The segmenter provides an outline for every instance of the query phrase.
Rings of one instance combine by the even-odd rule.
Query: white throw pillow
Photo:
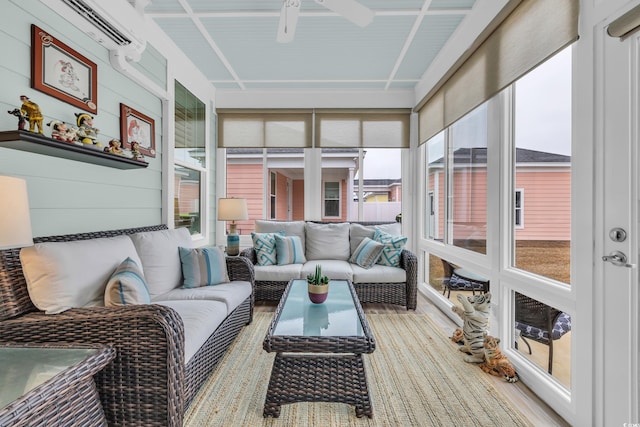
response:
[[[305,255],[308,260],[321,260],[325,259],[344,260],[348,260],[350,256],[349,233],[349,223],[333,223],[321,224],[309,222],[306,225],[306,250]]]
[[[68,242],[51,242],[39,243],[21,250],[20,257],[30,297],[35,306],[49,314],[62,312],[70,308],[103,305],[106,285],[111,276],[124,259],[128,257],[141,266],[141,261],[129,236],[117,236],[118,237],[92,239]]]
[[[162,230],[137,233],[130,236],[139,255],[151,298],[163,294],[181,286],[183,282],[182,273],[182,267],[178,247],[193,248],[191,237],[187,228],[178,228],[171,230]]]

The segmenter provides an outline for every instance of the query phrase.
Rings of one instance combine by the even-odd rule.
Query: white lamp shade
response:
[[[33,245],[26,181],[22,179],[8,176],[0,176],[0,249],[18,248]]]
[[[248,220],[247,200],[243,198],[220,198],[218,202],[218,220],[223,221]]]

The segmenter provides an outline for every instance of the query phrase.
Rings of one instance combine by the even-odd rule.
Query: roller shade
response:
[[[316,110],[315,127],[316,146],[324,148],[409,148],[409,137],[410,109],[345,110]]]
[[[487,100],[578,38],[579,0],[523,0],[493,31],[448,78],[446,78],[436,91],[428,95],[419,104],[419,142],[423,143]]]
[[[607,29],[608,34],[613,37],[624,38],[637,31],[640,26],[640,5],[638,5],[611,23]]]
[[[311,129],[312,117],[312,110],[218,110],[218,148],[225,148],[310,148],[312,143],[312,133]]]

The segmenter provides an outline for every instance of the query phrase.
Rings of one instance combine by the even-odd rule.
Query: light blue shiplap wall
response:
[[[37,0],[2,0],[0,10],[0,75],[0,131],[17,129],[17,119],[5,112],[21,105],[19,96],[24,94],[40,105],[47,123],[53,119],[74,123],[74,113],[80,113],[79,109],[31,88],[30,77],[31,51],[31,23],[39,26],[98,65],[98,110],[93,125],[100,129],[99,140],[105,144],[112,138],[120,138],[120,103],[123,103],[155,119],[156,158],[146,158],[150,166],[145,169],[123,170],[4,148],[0,148],[0,175],[12,175],[25,178],[28,186],[33,234],[37,236],[119,228],[161,223],[162,173],[162,109],[161,100],[112,68],[110,64],[108,51]],[[166,86],[166,62],[155,49],[149,49],[143,56],[141,70],[148,70],[149,77]],[[49,129],[45,124],[45,135],[49,136]]]

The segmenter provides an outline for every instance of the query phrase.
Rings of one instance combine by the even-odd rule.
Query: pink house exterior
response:
[[[515,240],[570,241],[570,214],[571,164],[568,156],[522,149],[516,149],[515,181],[515,199],[514,216],[516,220],[515,233]],[[453,185],[450,201],[453,211],[452,219],[454,239],[484,239],[487,220],[487,178],[486,163],[461,164],[454,160]],[[429,208],[430,238],[441,239],[444,234],[445,220],[444,216],[446,196],[444,182],[442,163],[441,159],[429,165],[428,202],[433,203]]]

